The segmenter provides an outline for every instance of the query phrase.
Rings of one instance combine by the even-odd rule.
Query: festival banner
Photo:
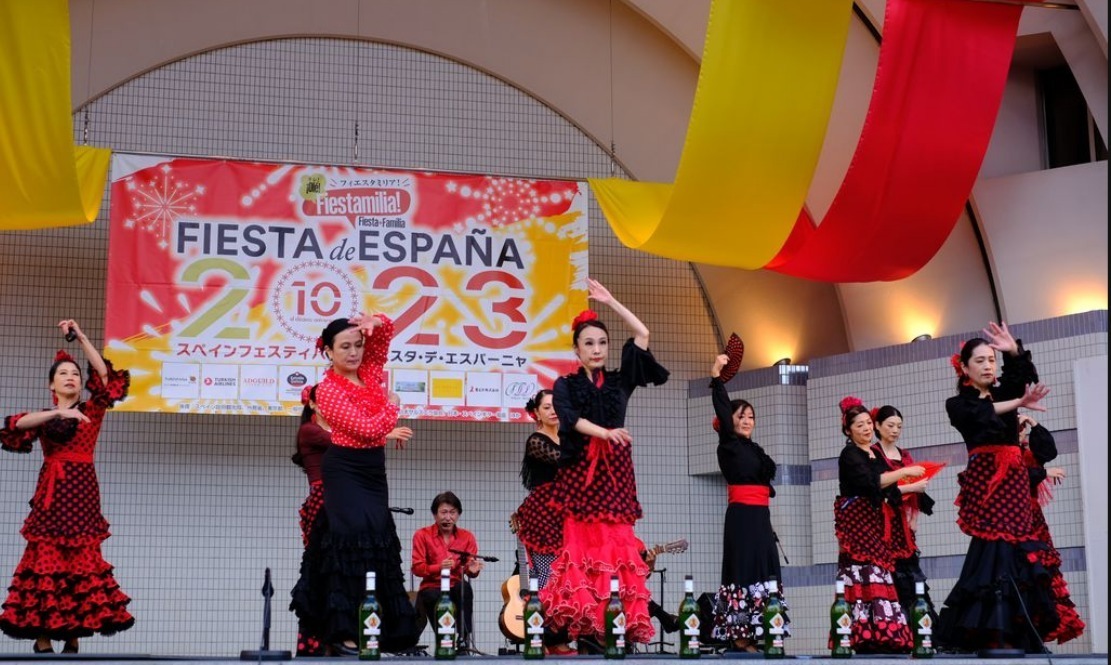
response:
[[[314,344],[329,320],[380,311],[394,320],[396,329],[386,367],[387,387],[401,399],[403,418],[522,422],[526,399],[577,365],[570,348],[570,320],[586,306],[587,247],[587,188],[584,182],[531,180],[491,176],[120,154],[112,159],[105,354],[118,367],[131,369],[131,394],[116,410],[241,415],[299,415],[301,388],[319,380],[328,365]]]

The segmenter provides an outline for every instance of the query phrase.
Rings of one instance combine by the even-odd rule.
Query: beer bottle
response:
[[[830,633],[831,658],[851,658],[853,654],[851,643],[851,635],[852,619],[851,608],[845,597],[845,581],[838,580],[835,584],[836,592],[835,599],[830,611],[831,624]]]
[[[382,612],[380,604],[376,597],[376,573],[372,571],[366,571],[366,593],[365,598],[359,609],[359,621],[360,629],[358,643],[358,660],[379,660],[381,656],[379,643],[381,632]]]
[[[678,615],[680,625],[679,648],[679,657],[684,659],[691,658],[699,658],[701,654],[699,637],[701,628],[700,623],[699,608],[694,596],[693,579],[691,575],[685,575],[684,580],[684,596],[680,604]]]
[[[434,611],[435,620],[436,644],[434,655],[436,660],[453,660],[456,656],[456,607],[450,596],[450,571],[447,567],[441,569],[441,594]]]
[[[625,658],[626,646],[625,636],[626,628],[626,618],[619,594],[619,584],[617,575],[612,575],[610,583],[610,598],[604,612],[605,626],[605,640],[604,659],[621,659]]]
[[[524,659],[544,659],[544,653],[543,637],[544,631],[544,621],[541,602],[539,598],[537,578],[529,576],[528,597],[525,603],[523,615],[525,628],[526,641],[523,655]]]
[[[932,618],[929,612],[929,607],[925,597],[925,582],[915,582],[916,599],[910,613],[911,627],[914,634],[914,647],[912,653],[912,658],[931,658],[937,653],[932,641]]]
[[[765,646],[764,657],[770,659],[780,659],[785,657],[784,638],[786,619],[779,596],[777,580],[768,580],[768,596],[765,603],[763,618],[763,627],[765,638]]]

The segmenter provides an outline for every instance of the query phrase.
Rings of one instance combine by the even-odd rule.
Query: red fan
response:
[[[942,462],[915,461],[913,465],[922,466],[926,472],[924,476],[916,478],[905,478],[899,481],[899,485],[906,485],[923,480],[927,480],[931,479],[939,473],[948,463]]]
[[[735,333],[731,333],[726,346],[725,353],[730,359],[720,372],[720,381],[727,382],[735,376],[738,371],[742,361],[744,353],[744,344],[740,337]]]

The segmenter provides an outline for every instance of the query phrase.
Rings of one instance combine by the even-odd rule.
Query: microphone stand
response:
[[[651,572],[659,573],[660,591],[660,600],[658,604],[663,608],[666,608],[665,599],[664,594],[667,568],[658,568]],[[664,646],[671,646],[674,644],[665,640],[665,632],[661,626],[659,640],[653,644],[658,646],[657,654],[674,654],[674,652],[668,651]]]
[[[271,580],[271,569],[266,567],[262,592],[264,600],[262,637],[260,647],[258,651],[246,650],[241,651],[240,660],[249,661],[283,661],[291,659],[291,652],[286,650],[270,650],[269,645],[269,638],[271,619],[271,600],[274,590]]]
[[[466,645],[457,650],[457,655],[472,655],[489,656],[474,647],[473,626],[469,625],[473,622],[473,612],[467,615],[466,608],[466,596],[468,584],[467,571],[467,563],[469,558],[482,561],[498,561],[496,557],[485,557],[461,550],[448,549],[449,551],[459,556],[462,569],[460,588],[460,623],[460,639]]]

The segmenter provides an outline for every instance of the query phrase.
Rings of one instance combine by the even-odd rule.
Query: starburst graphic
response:
[[[206,192],[203,185],[190,185],[174,177],[172,169],[169,165],[164,165],[157,171],[152,172],[150,178],[144,181],[131,180],[127,186],[132,195],[133,216],[124,222],[129,229],[137,227],[154,235],[158,239],[160,248],[165,249],[168,245],[173,223],[184,214],[196,212],[196,200]]]

